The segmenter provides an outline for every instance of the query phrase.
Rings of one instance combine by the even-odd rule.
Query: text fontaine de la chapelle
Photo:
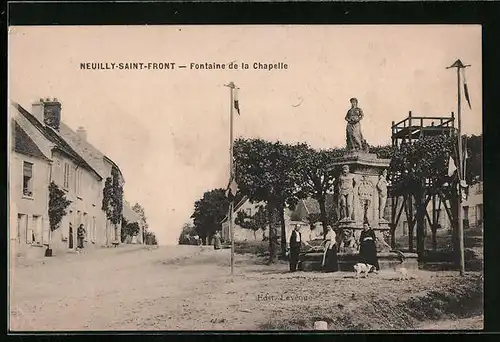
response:
[[[145,61],[141,62],[84,62],[80,63],[80,69],[83,70],[170,70],[179,69],[202,70],[265,70],[269,71],[276,70],[286,70],[290,67],[287,63],[281,62],[252,62],[248,63],[244,62],[233,62],[225,63],[207,62],[199,63],[191,62],[187,64],[172,62],[152,62]]]

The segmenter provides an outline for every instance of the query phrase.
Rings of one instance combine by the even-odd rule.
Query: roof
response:
[[[14,107],[34,126],[50,141],[55,144],[57,149],[61,152],[65,154],[74,160],[83,167],[88,170],[95,174],[98,178],[102,180],[103,178],[99,172],[95,169],[78,153],[73,149],[59,133],[50,127],[43,124],[35,117],[20,105],[14,102]],[[61,127],[63,124],[61,121]]]
[[[306,210],[307,214],[319,214],[320,212],[320,208],[319,203],[316,199],[312,198],[307,198],[301,200]],[[333,203],[333,195],[329,194],[327,194],[325,200],[325,205],[328,209],[328,207],[332,207]]]
[[[104,154],[85,140],[68,126],[61,121],[59,129],[59,133],[74,150],[85,159],[92,168],[98,172],[102,178],[105,178],[108,172],[108,171],[104,163]]]
[[[248,201],[248,197],[247,196],[243,196],[243,197],[240,201],[235,207],[234,205],[233,212],[239,211],[238,210]],[[228,220],[228,215],[226,215],[222,221],[219,223],[223,223]]]
[[[14,146],[14,151],[22,154],[27,155],[34,157],[39,158],[46,161],[50,161],[50,159],[45,156],[41,151],[36,144],[22,128],[14,119],[13,122]]]

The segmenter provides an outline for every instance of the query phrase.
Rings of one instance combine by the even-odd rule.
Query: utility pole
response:
[[[229,167],[230,177],[230,182],[229,186],[231,186],[231,182],[235,179],[233,152],[233,127],[234,105],[234,89],[236,88],[235,83],[231,82],[225,86],[230,87],[230,149],[229,153],[230,157]],[[231,257],[230,261],[231,269],[231,277],[234,273],[234,237],[233,220],[234,200],[234,196],[231,196],[229,206],[228,217],[229,227],[231,239]]]
[[[463,163],[462,141],[461,130],[461,80],[460,75],[461,69],[465,69],[471,65],[464,65],[459,59],[446,69],[457,68],[457,96],[458,104],[457,108],[458,134],[458,184],[458,225],[457,230],[459,242],[459,257],[460,275],[464,276],[465,270],[464,245],[463,219],[462,194],[462,181],[465,179]]]

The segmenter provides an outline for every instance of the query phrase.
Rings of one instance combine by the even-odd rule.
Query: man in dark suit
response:
[[[299,255],[301,247],[302,239],[301,234],[299,230],[299,226],[297,224],[292,232],[289,243],[290,249],[290,270],[291,272],[295,272],[297,268],[297,266],[299,259]]]

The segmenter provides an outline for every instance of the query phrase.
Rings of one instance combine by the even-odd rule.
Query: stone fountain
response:
[[[336,207],[339,219],[336,223],[339,269],[344,270],[352,270],[352,266],[358,261],[359,246],[358,242],[364,224],[368,223],[375,232],[378,258],[381,269],[392,268],[401,262],[401,257],[404,256],[404,263],[406,268],[417,268],[416,254],[393,251],[388,243],[390,234],[390,223],[384,215],[388,192],[387,170],[390,164],[390,159],[382,159],[373,154],[368,152],[368,145],[362,136],[360,122],[364,115],[362,110],[357,105],[357,100],[353,98],[351,102],[352,106],[345,118],[347,122],[346,134],[347,146],[345,155],[337,158],[328,167],[338,181],[335,189],[338,200]],[[312,254],[304,256],[302,265],[304,269],[313,264],[318,257]]]

